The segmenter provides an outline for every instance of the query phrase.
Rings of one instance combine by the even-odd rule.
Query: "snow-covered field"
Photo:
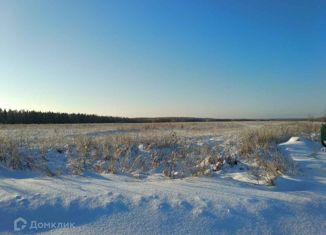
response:
[[[239,158],[236,165],[224,164],[222,168],[198,177],[187,175],[187,177],[166,177],[159,166],[145,173],[143,177],[134,177],[134,172],[102,173],[87,170],[81,175],[72,175],[67,172],[50,177],[33,170],[12,170],[3,165],[0,169],[0,233],[89,234],[326,234],[326,153],[322,151],[321,144],[303,136],[290,138],[287,142],[278,144],[277,148],[285,158],[293,159],[297,174],[291,175],[282,174],[275,179],[274,186],[269,186],[260,182],[244,159]],[[262,124],[254,123],[222,128],[213,132],[211,126],[203,132],[197,132],[193,129],[185,143],[195,149],[191,154],[197,151],[197,146],[206,146],[203,155],[208,148],[210,154],[220,151],[225,152],[229,146],[236,129],[243,125],[253,129]],[[124,135],[127,130],[102,130],[82,130],[83,135]],[[62,155],[53,155],[50,149],[45,158],[48,164],[63,164],[64,160],[57,161],[52,159]],[[50,131],[46,129],[40,129],[35,133],[47,139]],[[140,154],[147,151],[143,143],[136,146]],[[180,136],[186,133],[183,127],[176,133]],[[75,131],[66,131],[65,135],[75,135]],[[12,131],[5,128],[1,130],[7,134]],[[205,155],[202,160],[198,164],[205,164]],[[138,128],[130,127],[134,131],[138,132]]]

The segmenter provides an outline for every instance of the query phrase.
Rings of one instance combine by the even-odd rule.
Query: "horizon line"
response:
[[[141,119],[195,119],[211,121],[224,121],[222,120],[229,121],[255,121],[286,120],[310,120],[308,119],[315,120],[325,118],[325,115],[319,116],[306,115],[308,116],[306,117],[285,117],[287,118],[277,117],[265,118],[259,117],[255,118],[241,117],[234,118],[226,117],[221,118],[215,117],[206,117],[200,116],[202,117],[194,116],[142,116],[134,117],[122,116],[104,115],[92,113],[73,112],[51,111],[50,110],[46,111],[37,110],[23,109],[18,109],[4,108],[0,107],[0,110],[13,111],[25,111],[30,112],[51,113],[65,114],[72,115],[74,114],[79,115],[77,114],[86,115],[94,115],[100,117],[107,117],[118,118],[134,120]]]

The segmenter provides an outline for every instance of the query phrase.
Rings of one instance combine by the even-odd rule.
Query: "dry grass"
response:
[[[244,158],[249,162],[256,164],[259,169],[261,169],[260,173],[261,177],[266,179],[271,184],[273,184],[273,180],[277,175],[286,174],[292,175],[296,173],[295,165],[293,161],[282,155],[277,148],[277,144],[287,141],[291,136],[300,136],[304,135],[308,138],[312,138],[311,134],[319,132],[320,127],[320,123],[314,122],[298,122],[294,123],[277,124],[279,125],[272,124],[257,128],[252,128],[241,131],[239,135],[238,154]]]
[[[240,141],[241,143],[239,147],[239,155],[248,155],[253,153],[257,149],[262,148],[266,148],[273,144],[275,145],[286,141],[292,136],[296,136],[309,134],[314,133],[318,133],[320,128],[320,123],[310,122],[299,122],[295,123],[277,124],[279,125],[272,124],[263,126],[259,128],[249,128],[240,132]]]
[[[252,163],[257,166],[256,174],[264,177],[272,183],[273,179],[276,175],[294,172],[294,164],[279,153],[276,147],[278,143],[285,141],[292,136],[319,132],[320,123],[307,122],[289,123],[272,122],[228,122],[226,123],[166,123],[144,124],[96,124],[74,125],[0,125],[0,164],[11,169],[37,169],[49,175],[58,175],[65,171],[74,174],[82,174],[87,170],[102,173],[131,173],[136,172],[145,174],[158,171],[171,178],[177,178],[192,175],[198,176],[209,175],[214,171],[220,170],[224,164],[235,165],[238,157]],[[211,145],[194,145],[194,139],[203,136],[217,136],[230,132],[234,139],[227,141],[223,150]],[[47,157],[52,156],[67,156],[67,169],[49,169],[47,165]],[[142,151],[139,150],[141,145]]]

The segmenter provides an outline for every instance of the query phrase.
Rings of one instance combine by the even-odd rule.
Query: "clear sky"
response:
[[[324,115],[326,110],[326,1],[276,0],[239,1],[229,0],[200,0],[196,1],[186,0],[83,0],[0,0],[0,106],[6,108],[92,113],[103,115],[128,116],[193,116],[197,117],[236,118],[303,117]]]

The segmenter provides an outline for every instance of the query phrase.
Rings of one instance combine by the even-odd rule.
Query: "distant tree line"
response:
[[[39,124],[62,123],[110,123],[129,122],[133,122],[128,118],[107,116],[102,116],[76,113],[70,114],[66,113],[44,112],[34,111],[3,109],[0,108],[0,123],[5,124]]]
[[[315,121],[322,121],[326,122],[326,117],[317,118],[295,119],[222,119],[204,118],[182,117],[168,117],[146,118],[129,118],[123,117],[103,116],[86,114],[74,113],[70,114],[66,113],[48,112],[33,111],[19,110],[8,110],[0,108],[0,124],[50,124],[79,123],[146,123],[169,122],[201,122],[224,121],[281,121],[302,121],[306,120]]]
[[[127,118],[123,117],[103,116],[75,113],[70,114],[66,113],[48,112],[33,111],[19,110],[8,110],[0,108],[0,124],[53,124],[76,123],[146,123],[169,122],[197,122],[220,121],[231,121],[231,119],[217,119],[203,118],[181,117],[168,117],[146,118]]]
[[[216,119],[199,118],[179,117],[173,117],[151,118],[127,118],[123,117],[103,116],[75,113],[70,114],[66,113],[48,112],[33,111],[19,110],[8,110],[0,108],[0,123],[3,124],[51,124],[80,123],[140,123],[163,122],[199,122],[212,121]]]

